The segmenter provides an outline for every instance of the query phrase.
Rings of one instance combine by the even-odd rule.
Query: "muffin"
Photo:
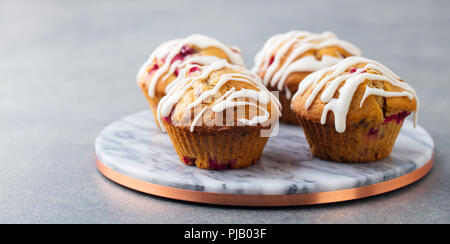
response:
[[[275,35],[266,42],[263,48],[255,57],[255,64],[252,71],[259,75],[268,89],[272,91],[279,91],[279,98],[283,107],[281,121],[287,123],[298,124],[296,116],[290,108],[291,97],[297,90],[299,83],[309,74],[322,68],[332,66],[347,57],[361,54],[358,48],[351,43],[338,39],[332,32],[325,32],[321,34],[312,33],[304,31],[292,31],[287,33]]]
[[[178,82],[169,90],[167,95],[162,98],[158,106],[158,120],[168,134],[180,159],[184,164],[193,165],[199,168],[221,170],[247,167],[257,162],[260,158],[273,126],[277,124],[280,114],[280,104],[277,98],[264,87],[259,77],[244,68],[222,61],[218,61],[206,66],[190,65],[180,73]]]
[[[291,108],[297,116],[299,122],[303,128],[307,140],[314,156],[331,161],[354,163],[374,161],[383,159],[390,154],[404,120],[411,112],[415,112],[415,123],[417,119],[418,99],[414,90],[405,82],[385,66],[375,61],[360,57],[349,57],[335,65],[315,72],[306,77],[300,84],[297,92],[292,99]]]
[[[162,43],[151,55],[141,68],[137,75],[137,81],[139,86],[142,90],[156,118],[156,111],[159,102],[173,84],[183,68],[190,64],[206,65],[218,60],[224,60],[232,64],[244,66],[240,51],[237,47],[230,47],[210,37],[196,34],[183,39],[177,39]]]

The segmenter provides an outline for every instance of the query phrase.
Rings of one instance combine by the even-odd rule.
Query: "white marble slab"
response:
[[[150,111],[143,111],[126,117],[111,124],[101,132],[96,141],[95,148],[98,159],[111,169],[131,177],[151,183],[172,187],[206,192],[240,194],[291,194],[321,192],[352,188],[386,181],[407,174],[424,165],[432,158],[434,144],[430,135],[420,126],[414,129],[411,121],[406,120],[392,152],[390,156],[381,161],[359,164],[349,164],[337,163],[321,160],[313,157],[310,152],[301,128],[294,126],[281,124],[279,136],[270,138],[260,162],[250,168],[221,171],[204,170],[182,164],[176,154],[168,135],[160,132],[156,125]]]

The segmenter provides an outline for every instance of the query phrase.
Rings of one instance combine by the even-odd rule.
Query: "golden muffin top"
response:
[[[356,124],[363,120],[368,121],[373,121],[380,123],[391,116],[401,115],[404,119],[410,112],[417,111],[418,107],[418,99],[414,90],[405,82],[389,69],[376,61],[360,57],[349,57],[335,65],[315,72],[306,77],[299,85],[298,90],[292,99],[291,108],[296,114],[309,120],[318,121],[323,124],[328,123],[335,123],[336,131],[340,133],[344,132],[347,124]],[[333,112],[328,116],[330,111]]]
[[[190,64],[206,65],[219,60],[223,60],[239,66],[244,66],[240,51],[237,47],[229,47],[221,42],[207,36],[195,34],[183,39],[177,39],[162,43],[158,48],[153,51],[149,58],[140,69],[137,75],[137,81],[139,85],[147,90],[149,97],[161,97],[165,95],[169,88],[169,84],[173,82],[179,74],[183,68]]]
[[[288,99],[292,96],[290,92],[295,92],[300,81],[310,73],[335,64],[348,56],[361,55],[360,51],[357,47],[350,43],[339,39],[332,32],[326,32],[319,34],[302,31],[292,31],[285,33],[276,35],[270,38],[265,44],[263,48],[255,57],[255,64],[252,70],[260,76],[267,87],[281,91],[285,91]]]
[[[222,61],[218,61],[206,66],[188,65],[179,76],[175,84],[161,100],[158,107],[158,119],[177,126],[186,126],[193,132],[195,127],[214,129],[225,129],[232,126],[254,126],[259,125],[266,126],[279,119],[281,106],[277,98],[264,87],[259,77],[244,68]]]

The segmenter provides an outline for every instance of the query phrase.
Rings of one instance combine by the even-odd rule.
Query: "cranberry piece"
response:
[[[372,128],[370,128],[368,133],[367,136],[372,139],[376,139],[378,135],[379,131],[379,130],[374,128],[373,126]]]
[[[185,57],[194,53],[195,53],[195,50],[190,47],[186,46],[183,46],[178,54],[172,59],[171,63],[175,62],[179,60],[184,60]]]
[[[236,166],[237,159],[233,159],[229,161],[228,162],[227,164],[229,169],[234,169]]]
[[[179,60],[183,60],[184,58],[185,57],[180,54],[178,54],[172,59],[171,64]]]
[[[188,46],[183,46],[181,49],[179,54],[184,57],[185,57],[194,53],[195,53],[195,50],[192,48]]]
[[[395,114],[385,118],[384,123],[385,124],[390,123],[388,122],[394,121],[399,124],[403,122],[406,117],[410,115],[410,112],[404,111],[397,114]]]
[[[150,68],[147,72],[150,74],[157,70],[158,68],[159,70],[159,66],[160,65],[154,64],[151,69]]]
[[[211,169],[219,170],[234,169],[236,166],[237,159],[233,159],[225,163],[219,163],[217,160],[213,159],[209,159],[209,165]]]
[[[191,166],[195,164],[196,158],[192,158],[184,156],[183,157],[182,159],[183,163],[184,163],[188,165],[192,165]]]
[[[270,60],[269,61],[269,66],[272,65],[272,64],[274,61],[275,56],[272,56]]]
[[[216,161],[218,160],[212,159],[210,157],[209,162],[209,167],[212,169],[219,169],[219,163]]]
[[[174,74],[177,78],[179,74],[179,70],[177,67],[174,72]]]
[[[163,116],[162,119],[164,121],[167,123],[171,124],[172,122],[171,118],[174,112],[175,108],[175,106],[174,106],[171,111],[171,113],[167,116]]]
[[[357,69],[355,68],[353,68],[349,70],[350,75],[351,74],[357,71]]]
[[[200,68],[196,66],[195,66],[191,68],[190,67],[189,73],[194,73],[192,72],[200,71]]]
[[[172,123],[171,118],[171,116],[165,116],[161,118],[166,122],[170,124]]]

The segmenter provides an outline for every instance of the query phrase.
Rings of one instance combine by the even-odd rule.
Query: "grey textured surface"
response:
[[[75,1],[71,2],[51,1],[0,1],[0,223],[450,223],[450,217],[450,145],[449,116],[450,38],[450,1],[438,1],[334,1],[282,2],[264,3],[257,1],[198,2],[194,1],[128,2]],[[247,65],[251,66],[253,57],[269,36],[292,29],[319,31],[329,30],[359,46],[365,56],[382,62],[410,83],[418,92],[422,105],[419,123],[428,130],[435,140],[435,166],[428,176],[411,186],[383,195],[350,202],[303,207],[277,208],[235,208],[186,203],[146,195],[116,185],[99,174],[94,166],[94,141],[99,132],[109,123],[128,114],[147,108],[145,100],[135,84],[135,74],[152,50],[162,41],[195,33],[207,34],[242,49]]]

